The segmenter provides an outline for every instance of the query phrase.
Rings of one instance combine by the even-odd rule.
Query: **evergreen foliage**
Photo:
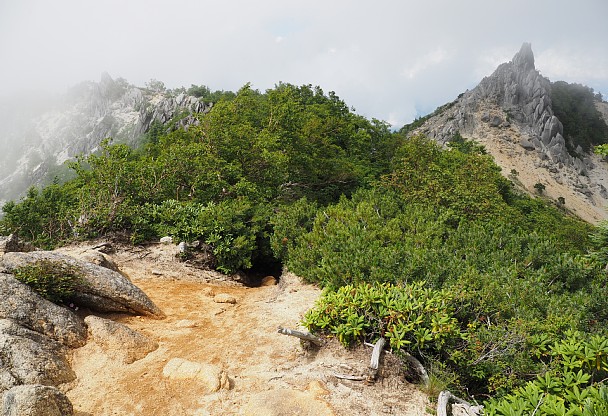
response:
[[[594,146],[608,143],[608,126],[601,116],[595,105],[596,101],[601,100],[601,96],[597,97],[594,93],[593,89],[579,84],[569,84],[562,81],[558,81],[551,84],[551,96],[553,108],[555,114],[563,124],[566,143],[568,150],[571,154],[575,153],[576,148],[580,145],[583,150],[589,152]]]
[[[608,304],[606,224],[595,229],[538,200],[517,193],[484,149],[457,134],[446,149],[420,135],[406,140],[404,132],[392,133],[386,123],[356,115],[333,93],[326,94],[318,87],[281,84],[263,93],[246,85],[235,94],[222,94],[210,111],[186,130],[153,125],[142,149],[105,141],[98,152],[71,164],[75,177],[62,185],[55,183],[43,189],[31,189],[22,201],[6,203],[0,230],[15,233],[46,249],[73,239],[101,236],[113,233],[126,234],[134,244],[170,235],[182,241],[203,241],[214,254],[218,270],[228,273],[250,269],[260,262],[276,260],[304,278],[325,288],[324,296],[304,320],[309,329],[335,336],[345,345],[386,336],[393,352],[411,354],[440,371],[460,393],[491,395],[491,414],[528,414],[530,406],[552,406],[601,412],[605,366],[602,343],[607,340]],[[578,351],[563,353],[574,342],[599,353],[587,360]],[[214,98],[207,87],[192,86],[190,93]]]
[[[70,299],[74,294],[77,289],[85,284],[83,279],[75,268],[65,264],[52,262],[47,260],[43,260],[34,264],[21,267],[14,271],[15,278],[31,287],[37,293],[49,301],[56,303],[61,303]]]

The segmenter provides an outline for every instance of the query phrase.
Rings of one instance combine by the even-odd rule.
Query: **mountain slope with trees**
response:
[[[395,355],[413,354],[429,369],[433,379],[464,396],[486,401],[489,414],[508,414],[539,405],[547,415],[566,409],[573,414],[598,414],[605,392],[604,381],[608,375],[608,279],[606,273],[606,226],[595,227],[566,214],[563,208],[519,192],[482,147],[459,136],[445,148],[421,135],[410,137],[390,131],[386,123],[356,115],[335,93],[325,93],[318,87],[281,84],[262,93],[246,85],[234,95],[219,100],[208,113],[195,115],[196,123],[148,135],[146,144],[138,148],[105,142],[99,153],[82,157],[72,165],[74,179],[30,191],[21,201],[6,203],[0,233],[15,233],[46,249],[77,239],[114,235],[137,244],[168,235],[182,241],[197,241],[211,260],[208,264],[227,274],[280,265],[327,289],[321,301],[303,320],[311,330],[338,338],[345,346],[386,337]]]

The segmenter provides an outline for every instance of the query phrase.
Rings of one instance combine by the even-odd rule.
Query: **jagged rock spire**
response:
[[[526,71],[535,69],[534,59],[534,55],[532,51],[531,44],[529,43],[523,43],[521,47],[519,52],[515,55],[512,61],[515,67],[521,70]]]

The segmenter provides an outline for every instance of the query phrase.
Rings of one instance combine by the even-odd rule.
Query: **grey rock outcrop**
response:
[[[87,331],[83,321],[68,309],[59,306],[43,298],[34,292],[26,285],[15,279],[12,275],[0,273],[0,318],[10,319],[31,330],[47,336],[68,347],[76,347],[84,345],[86,341]]]
[[[2,416],[73,416],[73,406],[65,395],[55,387],[42,385],[23,385],[16,386],[4,393],[2,400]]]
[[[422,125],[409,134],[422,134],[444,145],[454,138],[456,133],[485,145],[488,151],[502,168],[506,177],[513,169],[523,174],[518,177],[518,185],[531,194],[535,194],[534,185],[540,182],[547,184],[548,190],[544,197],[553,199],[558,206],[592,223],[607,219],[608,198],[602,188],[608,177],[608,167],[595,155],[586,152],[579,146],[575,147],[565,139],[563,125],[553,110],[551,82],[536,71],[534,57],[530,44],[525,43],[511,61],[500,65],[491,75],[485,78],[473,89],[462,94],[454,101],[438,108]],[[560,200],[566,195],[567,204],[560,204]]]
[[[33,264],[42,260],[67,264],[74,267],[81,272],[85,283],[74,296],[74,303],[101,312],[124,312],[145,315],[157,318],[164,318],[164,314],[149,298],[145,293],[132,283],[124,276],[117,272],[67,255],[45,251],[38,251],[27,253],[6,253],[2,259],[4,266],[9,272],[26,265]]]
[[[192,96],[136,87],[127,83],[124,79],[113,79],[107,74],[103,74],[99,82],[84,82],[74,87],[64,96],[51,99],[17,97],[9,103],[0,102],[0,110],[14,111],[14,116],[0,114],[5,123],[0,123],[0,148],[9,149],[0,154],[0,199],[19,199],[31,185],[40,185],[51,169],[81,154],[87,155],[97,150],[104,139],[111,137],[116,142],[134,145],[141,142],[142,137],[155,122],[163,124],[165,129],[176,127],[185,127],[198,122],[196,115],[208,112],[213,105]],[[164,125],[179,115],[186,117],[177,126]],[[23,99],[24,103],[17,103],[17,99]]]
[[[142,334],[120,323],[111,320],[98,317],[93,315],[89,315],[85,319],[91,339],[103,349],[107,355],[126,364],[129,364],[143,358],[148,354],[158,348],[158,343],[154,341]]]
[[[528,149],[533,149],[549,158],[552,162],[573,165],[576,158],[568,153],[563,135],[563,125],[553,113],[550,81],[542,76],[535,68],[534,57],[530,43],[524,43],[511,62],[501,64],[493,74],[483,79],[477,87],[465,93],[449,107],[449,119],[436,126],[430,126],[429,135],[443,144],[457,132],[468,133],[475,129],[476,120],[473,114],[484,110],[480,120],[495,128],[506,127],[512,122],[516,123],[529,133],[522,145]],[[491,115],[483,109],[489,102],[501,108],[508,120],[503,120],[498,114]]]
[[[65,347],[57,342],[44,335],[20,326],[12,320],[0,319],[0,359],[2,366],[0,372],[0,391],[5,391],[16,385],[31,384],[57,385],[74,380],[75,376],[65,356]]]
[[[4,253],[9,252],[26,252],[33,251],[34,247],[30,244],[21,240],[14,234],[10,234],[9,236],[0,236],[0,259]]]

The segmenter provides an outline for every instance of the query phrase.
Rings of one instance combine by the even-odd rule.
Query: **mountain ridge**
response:
[[[410,134],[424,134],[442,144],[449,142],[457,133],[483,144],[503,169],[503,174],[518,183],[529,194],[538,194],[540,188],[544,196],[591,223],[595,223],[608,218],[606,211],[608,204],[608,169],[600,157],[584,150],[577,145],[573,155],[569,153],[562,123],[554,113],[551,95],[551,83],[535,67],[533,52],[529,43],[524,43],[519,51],[510,62],[501,64],[491,75],[486,77],[473,89],[462,94],[455,101],[444,106]]]
[[[110,137],[116,142],[136,146],[140,143],[143,136],[156,121],[163,126],[176,116],[188,114],[180,123],[181,127],[196,122],[193,115],[209,111],[213,104],[183,93],[174,94],[158,89],[136,87],[120,77],[114,81],[108,73],[103,73],[99,82],[83,82],[73,87],[65,94],[42,105],[28,117],[9,120],[12,129],[4,133],[0,139],[0,147],[11,149],[0,162],[0,201],[19,198],[30,185],[40,186],[67,161],[81,154],[87,155],[96,151],[103,140]]]

